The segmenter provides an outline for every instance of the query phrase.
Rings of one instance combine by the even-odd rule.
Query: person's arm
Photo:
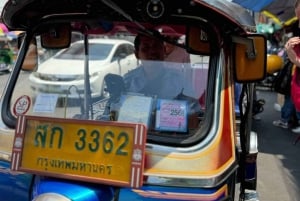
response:
[[[298,37],[292,37],[286,42],[285,47],[287,55],[291,62],[295,64],[295,65],[300,67],[300,38]]]

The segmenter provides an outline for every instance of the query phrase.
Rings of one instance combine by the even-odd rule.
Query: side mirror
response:
[[[238,82],[251,82],[260,81],[264,79],[266,75],[267,50],[266,45],[266,38],[262,35],[256,34],[252,34],[247,37],[243,37],[233,36],[232,40],[235,45],[234,46],[233,58],[235,73],[235,80]]]
[[[22,66],[22,70],[27,71],[32,71],[36,69],[38,62],[38,52],[36,40],[37,39],[33,38],[28,48],[24,61]]]
[[[53,26],[49,25],[51,26],[42,34],[41,35],[41,45],[43,48],[50,49],[60,49],[69,47],[71,43],[71,26],[68,24],[60,24]]]
[[[120,53],[119,56],[119,60],[122,59],[126,58],[127,54],[126,56],[126,53]]]

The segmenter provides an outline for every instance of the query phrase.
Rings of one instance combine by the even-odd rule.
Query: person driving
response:
[[[189,64],[190,62],[190,56],[186,51],[186,50],[180,47],[170,43],[166,42],[164,43],[165,47],[165,61],[174,62],[184,64]],[[179,43],[183,44],[184,42],[181,41],[186,37],[182,34],[178,33],[172,28],[168,26],[160,26],[155,29],[159,31],[161,35],[165,36],[171,41],[176,41]]]
[[[140,61],[140,66],[124,75],[124,79],[126,91],[130,92],[139,93],[144,95],[155,96],[158,98],[173,99],[182,94],[189,97],[193,97],[195,94],[192,89],[192,85],[189,81],[184,79],[180,72],[176,71],[176,69],[168,68],[166,67],[166,63],[164,62],[165,54],[165,50],[164,41],[157,38],[158,37],[142,34],[138,34],[135,39],[134,43],[135,49],[135,55]],[[155,35],[161,34],[158,31],[154,31]]]

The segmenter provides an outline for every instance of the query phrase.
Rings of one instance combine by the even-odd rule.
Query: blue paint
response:
[[[111,187],[99,184],[87,183],[77,181],[62,179],[43,177],[37,177],[35,180],[34,190],[33,192],[34,196],[45,193],[57,193],[62,195],[68,198],[73,201],[107,201],[112,199],[113,195],[113,190]]]
[[[32,175],[26,173],[16,172],[12,172],[10,169],[10,163],[6,161],[0,161],[0,190],[1,200],[3,199],[6,201],[12,201],[29,200],[29,195],[32,179]]]

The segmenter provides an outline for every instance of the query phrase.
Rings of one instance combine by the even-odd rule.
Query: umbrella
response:
[[[295,16],[294,8],[295,0],[232,0],[232,2],[234,2],[244,7],[245,8],[255,12],[260,12],[269,17],[273,19],[275,23],[277,23],[283,25],[283,26],[292,24],[294,22],[298,20]]]
[[[3,34],[9,32],[9,31],[5,24],[1,23],[0,24],[0,34]]]
[[[6,37],[12,40],[15,39],[17,39],[18,35],[23,32],[21,31],[10,31],[6,33]]]

